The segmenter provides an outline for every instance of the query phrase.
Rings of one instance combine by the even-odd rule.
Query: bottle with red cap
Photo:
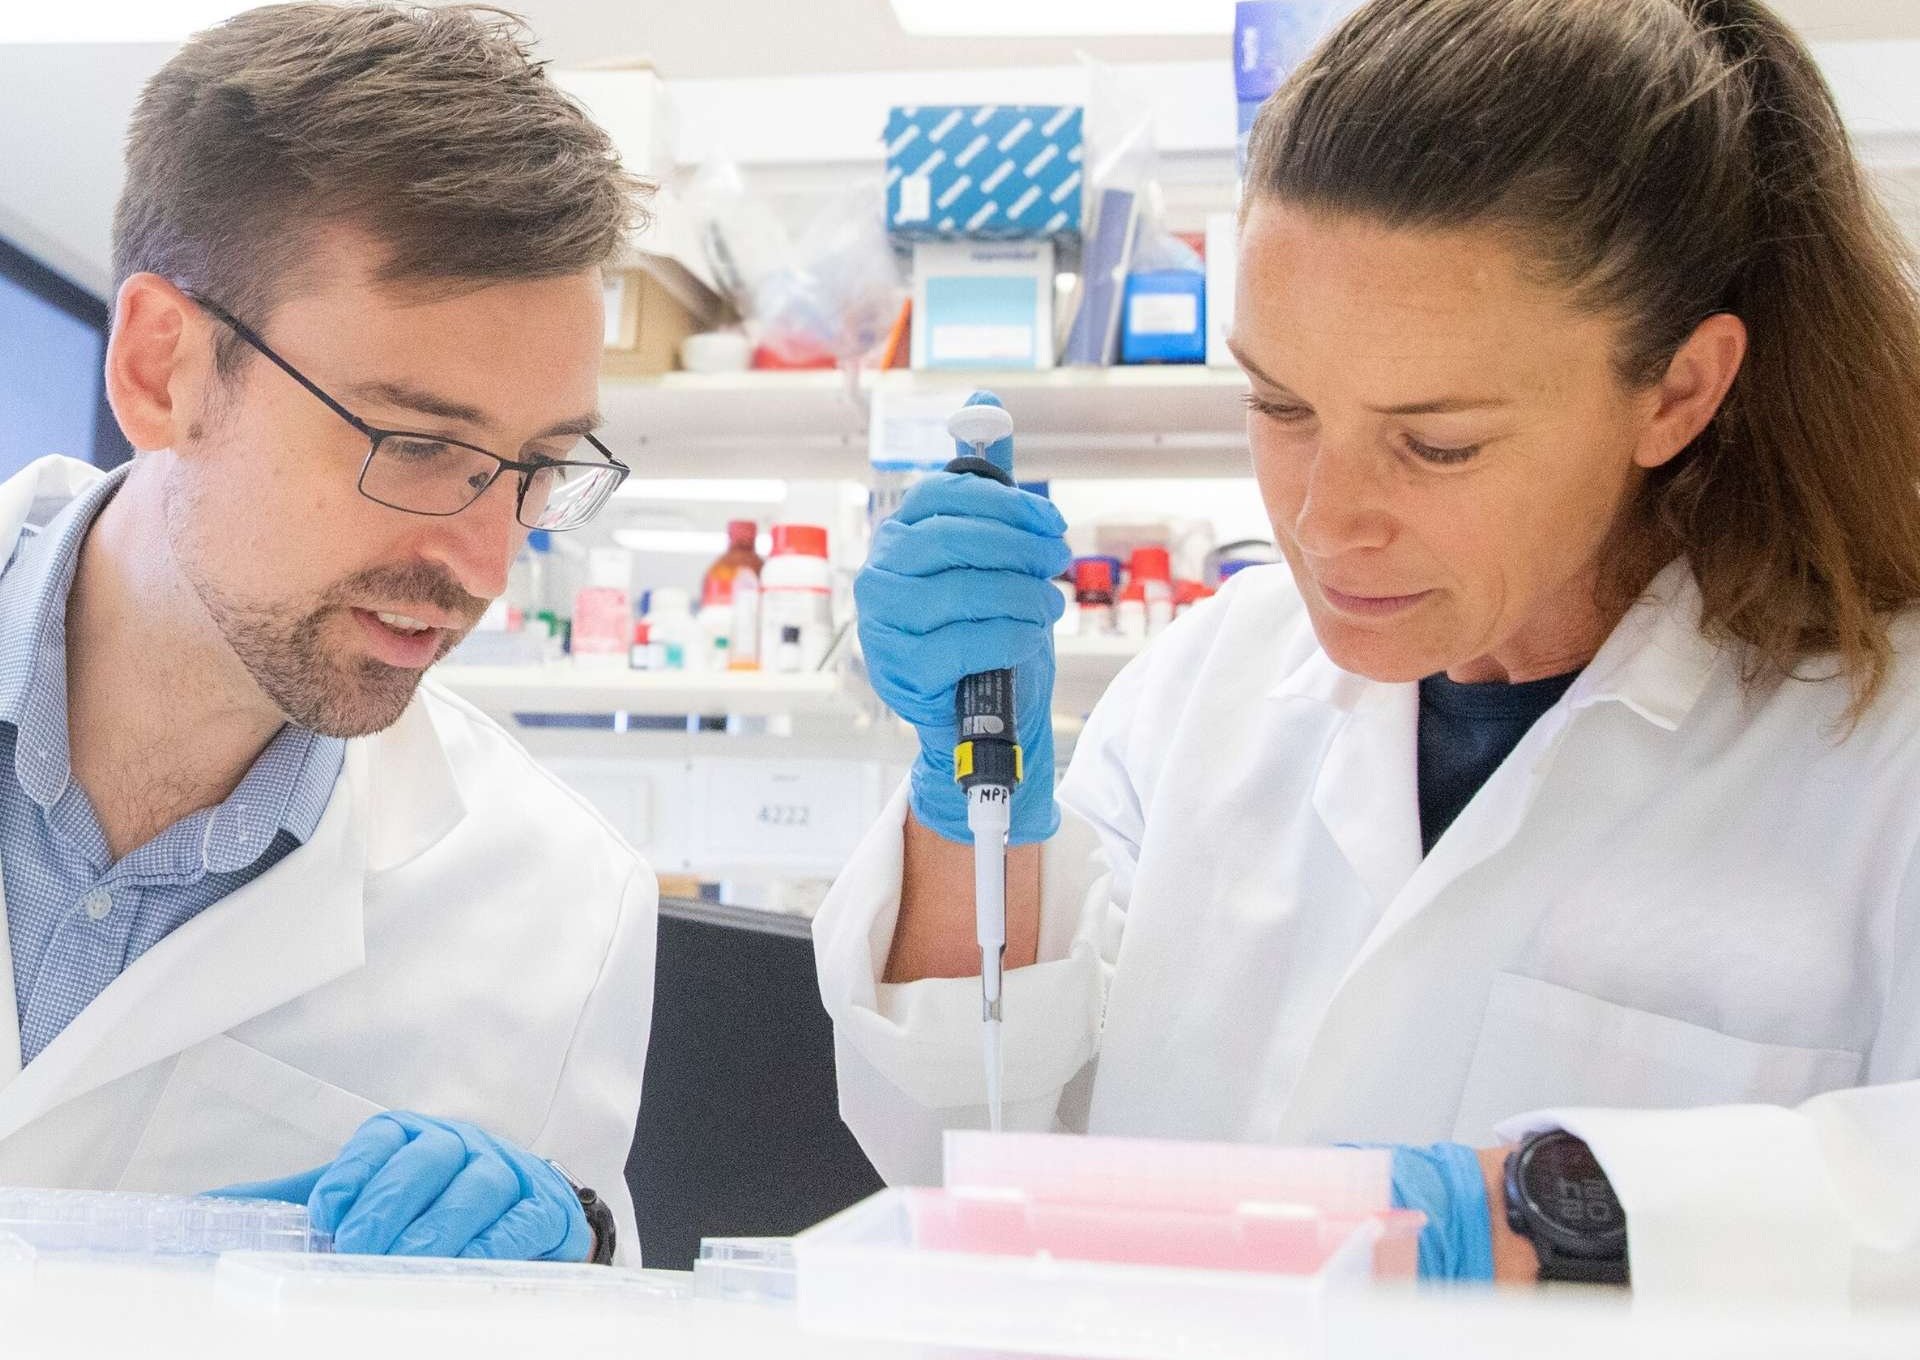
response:
[[[1170,553],[1163,546],[1139,547],[1133,552],[1129,569],[1130,587],[1138,586],[1144,605],[1147,636],[1155,636],[1171,623],[1174,611],[1174,595],[1172,582]]]
[[[1076,559],[1071,566],[1081,629],[1082,634],[1107,637],[1116,631],[1113,567],[1109,559],[1094,557]]]
[[[703,577],[699,620],[708,637],[709,655],[727,658],[727,664],[734,669],[757,669],[758,661],[757,645],[759,628],[758,607],[759,577],[764,565],[755,548],[758,529],[754,520],[733,520],[727,526],[729,547],[709,568]]]
[[[828,558],[828,535],[825,527],[800,524],[778,524],[772,527],[772,551],[760,571],[760,605],[759,656],[770,659],[779,654],[786,629],[798,629],[799,670],[815,671],[823,664],[833,636],[831,570]]]
[[[1176,618],[1182,615],[1201,602],[1214,596],[1218,592],[1202,583],[1188,580],[1177,580],[1174,584],[1174,613]]]

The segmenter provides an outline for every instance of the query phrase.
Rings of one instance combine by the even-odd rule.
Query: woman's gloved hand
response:
[[[1422,1280],[1491,1282],[1494,1278],[1493,1232],[1486,1183],[1477,1151],[1460,1144],[1442,1143],[1426,1146],[1393,1146],[1392,1184],[1395,1207],[1423,1211],[1428,1218],[1419,1243],[1419,1275]]]
[[[885,704],[918,731],[921,751],[911,773],[911,804],[918,821],[949,840],[969,844],[965,793],[954,780],[956,688],[965,675],[1002,668],[1014,669],[1016,717],[1025,773],[1012,801],[1011,844],[1044,842],[1056,831],[1051,700],[1055,669],[1051,632],[1065,605],[1053,581],[1072,564],[1063,519],[1049,500],[978,476],[940,473],[911,489],[898,512],[878,528],[868,562],[854,581],[860,635],[871,683]],[[1012,438],[989,447],[988,459],[1011,474]],[[1000,404],[991,394],[976,393],[968,404]]]
[[[550,1163],[468,1124],[394,1111],[368,1119],[329,1165],[279,1180],[232,1186],[213,1192],[221,1196],[276,1199],[307,1204],[315,1228],[333,1234],[335,1251],[344,1253],[585,1262],[593,1252],[593,1235],[576,1191]]]

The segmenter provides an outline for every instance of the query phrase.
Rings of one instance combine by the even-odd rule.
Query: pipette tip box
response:
[[[1389,1154],[1362,1150],[1276,1148],[1040,1135],[991,1135],[948,1134],[945,1189],[898,1188],[881,1192],[795,1239],[801,1323],[811,1329],[878,1339],[1049,1354],[1123,1357],[1312,1349],[1329,1293],[1414,1278],[1422,1214],[1391,1209]]]

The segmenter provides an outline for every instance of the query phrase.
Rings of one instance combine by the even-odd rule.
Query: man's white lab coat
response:
[[[1740,657],[1700,634],[1698,590],[1683,563],[1664,572],[1557,706],[1542,718],[1423,860],[1416,791],[1417,689],[1344,674],[1321,650],[1285,568],[1248,571],[1129,666],[1092,714],[1060,792],[1065,825],[1045,851],[1040,963],[1009,974],[1005,1002],[1007,1123],[1016,1128],[1284,1143],[1456,1140],[1487,1147],[1529,1125],[1566,1125],[1592,1142],[1628,1212],[1635,1288],[1642,1296],[1738,1292],[1781,1298],[1920,1297],[1920,629],[1900,621],[1901,656],[1883,696],[1849,736],[1845,682],[1740,682]],[[824,999],[836,1025],[842,1112],[881,1172],[894,1181],[935,1179],[940,1128],[983,1124],[978,980],[880,984],[899,908],[903,791],[842,875],[814,927]]]
[[[289,1174],[329,1161],[364,1119],[389,1108],[470,1121],[555,1161],[601,1193],[614,1209],[622,1261],[638,1263],[638,1235],[623,1175],[639,1104],[651,1013],[657,894],[650,868],[584,801],[567,790],[488,719],[429,680],[392,729],[348,742],[343,771],[314,837],[261,877],[199,914],[139,958],[22,1071],[11,958],[0,930],[0,1184],[185,1192]],[[9,558],[23,522],[44,522],[99,473],[70,459],[44,459],[0,486],[0,563]]]

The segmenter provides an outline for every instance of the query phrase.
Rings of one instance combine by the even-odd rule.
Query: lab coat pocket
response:
[[[218,1035],[181,1054],[121,1180],[120,1189],[194,1193],[229,1184],[285,1176],[331,1161],[362,1122],[384,1108],[226,1035]]]
[[[1483,1146],[1497,1143],[1492,1129],[1500,1121],[1531,1110],[1572,1107],[1677,1108],[1729,1104],[1795,1105],[1819,1092],[1858,1085],[1863,1056],[1847,1051],[1757,1043],[1673,1018],[1612,1003],[1562,986],[1503,972],[1494,978],[1478,1042],[1466,1080],[1453,1135],[1456,1141]]]

